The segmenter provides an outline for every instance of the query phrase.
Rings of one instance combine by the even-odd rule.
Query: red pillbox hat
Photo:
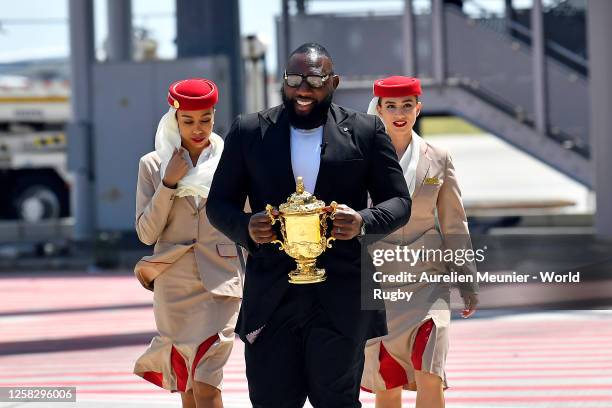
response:
[[[373,95],[379,97],[393,97],[414,96],[418,96],[422,93],[420,80],[418,78],[399,76],[391,76],[391,77],[380,79],[375,81],[373,87]]]
[[[203,110],[213,107],[218,102],[218,89],[214,82],[207,79],[199,78],[193,78],[191,79],[179,80],[170,85],[167,99],[169,104],[175,108],[188,111]]]

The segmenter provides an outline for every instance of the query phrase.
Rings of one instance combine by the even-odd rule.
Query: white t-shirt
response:
[[[305,190],[313,194],[315,187],[320,165],[320,160],[323,131],[323,126],[312,129],[299,129],[291,127],[290,132],[291,160],[293,172],[296,182],[299,175],[303,178]]]

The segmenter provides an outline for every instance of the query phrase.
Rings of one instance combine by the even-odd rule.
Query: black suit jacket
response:
[[[256,245],[251,239],[248,232],[249,214],[242,212],[247,196],[253,213],[264,211],[266,204],[277,206],[286,201],[289,195],[295,192],[295,178],[292,170],[290,146],[290,128],[286,110],[282,105],[258,113],[239,116],[233,124],[225,140],[225,148],[216,171],[207,202],[207,213],[212,224],[231,239],[247,249],[249,253],[242,306],[236,331],[242,337],[264,325],[278,305],[289,285],[287,275],[295,266],[295,261],[279,249],[277,244]],[[367,234],[388,234],[407,223],[410,215],[411,202],[409,192],[393,146],[379,118],[350,110],[332,104],[324,128],[320,165],[314,195],[328,204],[332,201],[347,205],[360,213],[364,221]],[[386,334],[385,310],[361,311],[360,286],[361,272],[361,242],[356,238],[348,241],[337,240],[318,259],[318,266],[325,268],[328,276],[325,282],[315,284],[321,303],[337,329],[358,341]],[[368,192],[375,206],[367,209]],[[367,273],[373,272],[371,265],[366,265]]]

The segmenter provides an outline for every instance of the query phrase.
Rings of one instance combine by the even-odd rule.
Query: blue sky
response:
[[[0,16],[0,62],[68,55],[68,0],[0,0],[1,9]],[[134,25],[148,28],[159,44],[158,54],[163,58],[172,58],[176,55],[173,41],[175,34],[174,14],[175,0],[132,0]],[[268,63],[270,69],[275,69],[276,59],[274,17],[280,14],[281,0],[240,0],[241,34],[258,34],[269,42]],[[310,8],[311,12],[371,11],[400,11],[403,2],[399,0],[378,0],[376,1],[324,1],[314,2]],[[100,48],[107,32],[105,17],[107,0],[95,0],[96,47]],[[495,10],[502,4],[504,0],[479,0],[480,4]],[[415,0],[417,7],[425,7],[428,0]],[[530,0],[515,0],[515,4],[530,3]]]

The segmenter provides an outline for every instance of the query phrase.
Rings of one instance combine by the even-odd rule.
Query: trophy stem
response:
[[[297,269],[289,273],[289,283],[298,284],[306,284],[317,283],[322,282],[326,280],[325,269],[316,268],[316,259],[298,260],[300,259],[296,260],[297,265]]]

